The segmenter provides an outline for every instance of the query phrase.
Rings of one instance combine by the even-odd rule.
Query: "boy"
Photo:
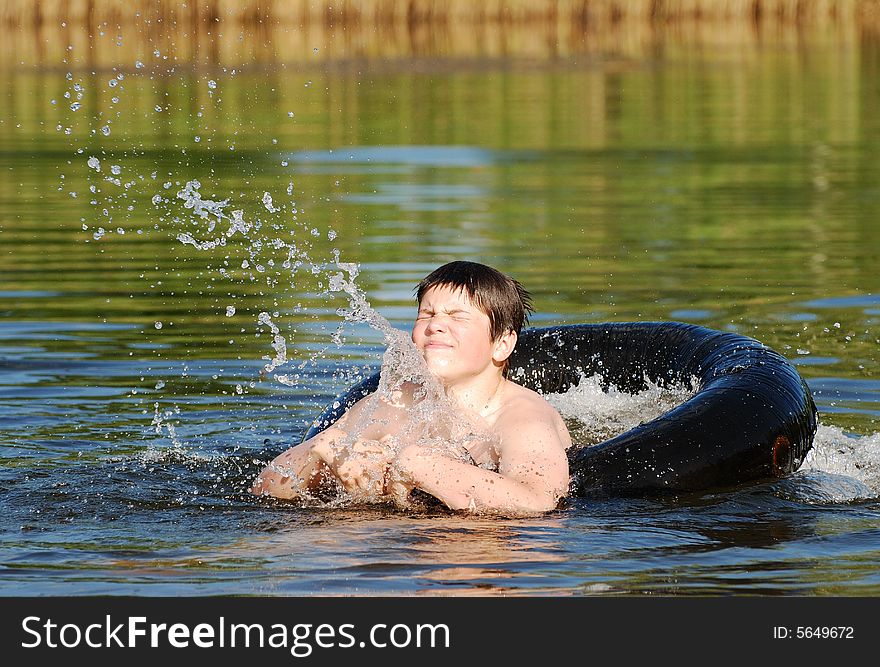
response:
[[[417,420],[418,388],[406,385],[391,398],[368,396],[357,403],[331,427],[277,457],[256,479],[251,492],[291,499],[315,490],[333,480],[354,496],[366,499],[391,499],[403,503],[414,488],[430,494],[450,508],[481,512],[530,513],[552,510],[568,490],[569,472],[566,451],[572,442],[560,414],[539,395],[506,378],[507,361],[531,310],[530,296],[518,282],[489,266],[457,260],[440,267],[423,279],[417,287],[418,313],[412,332],[412,341],[463,422],[490,436],[469,438],[456,453],[414,437],[413,419]],[[450,430],[442,424],[426,424],[434,435]]]

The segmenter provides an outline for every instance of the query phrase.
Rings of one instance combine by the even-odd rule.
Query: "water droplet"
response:
[[[287,113],[288,117],[293,118],[294,116],[294,112],[290,111],[289,110],[288,115]]]
[[[115,87],[118,85],[118,81],[115,79],[111,79],[108,81],[108,85],[111,87]]]
[[[155,385],[155,389],[159,390],[165,387],[166,383],[163,380],[159,380]],[[162,323],[157,323],[160,324]]]
[[[87,161],[88,166],[100,172],[101,168],[100,167],[100,162],[98,158],[94,157],[89,157]]]
[[[136,69],[140,69],[144,68],[144,63],[139,60],[138,59],[135,63],[135,65]]]
[[[73,102],[70,106],[71,111],[77,111],[81,107],[81,103],[77,102]]]
[[[232,317],[235,313],[236,311],[235,307],[231,305],[226,307],[226,316],[228,317]]]
[[[157,330],[162,329],[163,325],[164,324],[160,321],[156,321],[154,324],[154,325]]]
[[[209,80],[207,86],[208,84],[208,88],[212,90],[216,89],[217,85],[216,81],[212,80]]]
[[[163,110],[163,108],[159,105],[157,105],[154,107],[156,112],[162,112]]]
[[[109,136],[111,133],[110,127],[106,125],[101,128],[102,135]]]
[[[121,167],[118,165],[112,165],[111,168],[111,173],[115,175],[120,175],[121,173]]]

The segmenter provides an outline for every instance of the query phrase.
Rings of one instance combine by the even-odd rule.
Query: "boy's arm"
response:
[[[369,396],[357,402],[332,426],[304,442],[287,450],[273,460],[254,481],[250,491],[257,495],[270,495],[278,498],[293,499],[318,489],[324,480],[336,478],[347,492],[359,495],[381,492],[385,470],[393,455],[391,448],[380,442],[347,442],[349,428],[363,429],[361,422],[365,416],[373,416],[379,423],[384,415],[382,408],[376,409]],[[362,435],[373,435],[368,427]]]
[[[277,498],[292,499],[300,497],[309,491],[317,490],[325,474],[330,472],[328,467],[315,451],[316,447],[326,447],[330,446],[345,435],[344,431],[334,427],[330,427],[308,440],[285,451],[268,464],[255,480],[250,490],[254,495],[269,495]]]
[[[393,466],[393,475],[399,476],[404,483],[433,495],[452,509],[465,509],[477,511],[527,513],[548,511],[555,508],[559,500],[568,491],[569,477],[568,459],[557,426],[543,415],[537,419],[530,411],[506,422],[501,431],[502,443],[498,473],[451,459],[439,452],[416,445],[405,447]]]

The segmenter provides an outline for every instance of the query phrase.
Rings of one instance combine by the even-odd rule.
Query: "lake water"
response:
[[[880,384],[877,374],[880,313],[880,48],[871,40],[654,51],[641,57],[524,62],[358,61],[304,66],[176,67],[159,52],[96,68],[78,61],[3,69],[0,75],[0,457],[0,595],[491,595],[762,594],[869,596],[880,594]],[[546,517],[509,519],[373,507],[308,507],[253,498],[244,491],[265,463],[298,439],[327,402],[381,362],[382,336],[365,325],[345,322],[346,297],[326,292],[335,254],[358,267],[357,284],[377,311],[402,330],[413,318],[412,286],[431,269],[451,259],[470,259],[495,265],[521,280],[535,295],[534,325],[579,322],[680,320],[753,336],[787,356],[807,381],[821,415],[815,446],[804,467],[789,479],[671,497],[572,499]],[[665,398],[608,396],[582,406],[609,422],[649,417]],[[230,220],[188,208],[177,193],[194,180],[202,198],[241,212],[248,228],[227,236]]]

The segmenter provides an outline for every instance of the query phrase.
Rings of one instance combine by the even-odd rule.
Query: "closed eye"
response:
[[[416,321],[430,319],[436,316],[440,315],[452,318],[453,320],[460,321],[468,321],[470,318],[470,312],[459,310],[454,310],[450,311],[447,311],[440,313],[433,311],[419,311],[416,317]]]

